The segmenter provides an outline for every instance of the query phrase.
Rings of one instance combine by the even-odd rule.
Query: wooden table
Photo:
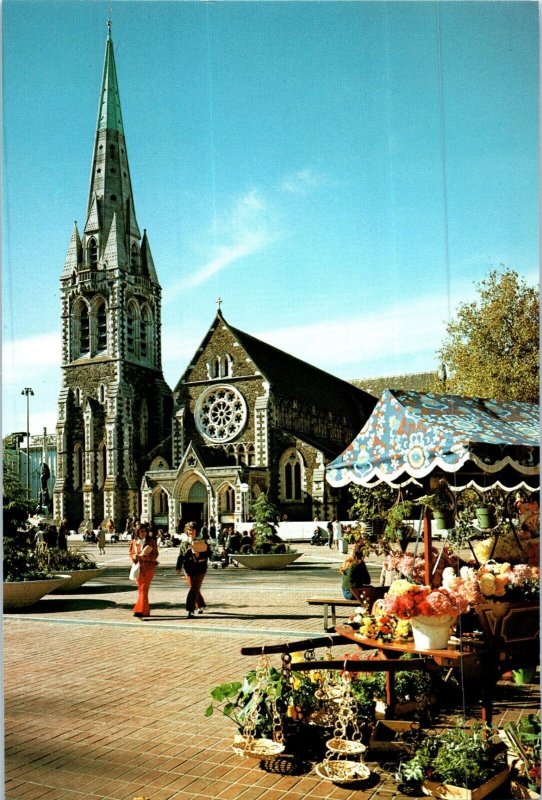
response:
[[[482,721],[491,724],[493,691],[499,675],[496,662],[497,654],[484,645],[472,650],[461,649],[433,650],[421,650],[416,648],[413,642],[404,642],[394,641],[385,643],[362,636],[349,626],[336,626],[336,633],[356,643],[360,648],[378,650],[383,659],[396,658],[398,653],[409,653],[426,657],[425,669],[429,671],[442,667],[459,669],[464,678],[476,684],[479,689],[482,703]],[[396,699],[393,673],[386,672],[386,701],[390,715],[393,715]]]

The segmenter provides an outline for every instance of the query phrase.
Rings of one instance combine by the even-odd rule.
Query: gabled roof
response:
[[[364,418],[370,414],[376,403],[376,398],[351,384],[297,358],[243,331],[228,324],[219,310],[199,349],[205,348],[213,332],[219,324],[225,325],[253,362],[256,368],[269,383],[274,394],[287,398],[294,398],[328,409],[333,408],[335,413],[351,418],[353,414],[359,414],[362,410]]]

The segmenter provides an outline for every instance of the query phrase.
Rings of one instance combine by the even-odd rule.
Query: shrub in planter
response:
[[[535,714],[530,714],[516,722],[511,722],[505,725],[503,731],[509,752],[512,758],[512,776],[520,786],[523,786],[536,797],[540,797],[541,789],[541,725],[540,718]]]
[[[253,529],[255,534],[254,543],[251,552],[253,554],[271,554],[290,553],[295,552],[284,543],[278,535],[276,527],[279,521],[279,513],[278,509],[268,498],[266,494],[262,492],[257,499],[251,506],[251,514],[254,521]]]

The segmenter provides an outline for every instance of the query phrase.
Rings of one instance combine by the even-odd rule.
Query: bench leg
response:
[[[332,625],[333,629],[335,628],[336,624],[336,610],[335,605],[332,604],[331,607],[331,611]]]
[[[327,632],[328,630],[328,604],[324,604],[323,607],[323,621],[324,631]]]

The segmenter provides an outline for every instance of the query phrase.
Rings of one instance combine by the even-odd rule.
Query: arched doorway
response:
[[[182,530],[187,522],[194,521],[201,527],[205,523],[207,516],[207,506],[208,498],[206,486],[200,480],[196,480],[190,487],[186,501],[181,502],[181,512],[180,529]]]
[[[168,513],[169,505],[168,496],[162,487],[158,487],[152,496],[152,517],[151,521],[154,526],[166,529],[168,528]]]

